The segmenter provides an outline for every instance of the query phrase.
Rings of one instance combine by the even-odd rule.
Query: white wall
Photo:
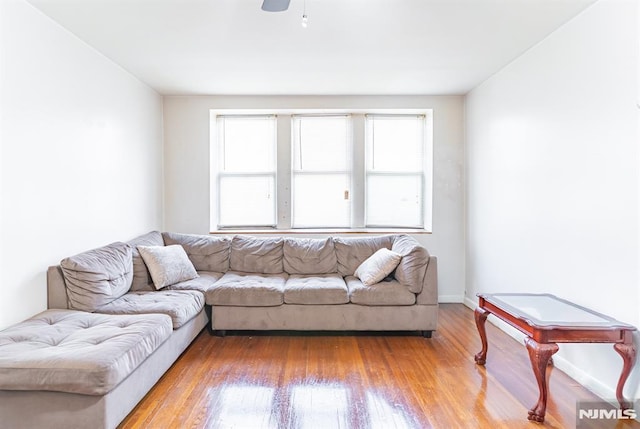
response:
[[[162,226],[162,99],[158,94],[22,0],[0,0],[0,23],[1,31],[0,54],[1,181],[0,236],[0,329],[46,309],[46,268],[67,256],[118,240],[124,240]]]
[[[439,293],[441,301],[462,301],[464,286],[463,158],[464,154],[463,139],[463,96],[451,96],[380,97],[372,96],[255,96],[187,96],[183,97],[164,97],[165,173],[165,192],[164,229],[179,232],[205,234],[209,232],[210,209],[209,202],[209,109],[332,109],[411,108],[433,109],[434,119],[434,131],[433,234],[415,236],[433,254],[439,256]]]
[[[638,79],[637,46],[638,40],[637,3],[633,0],[600,0],[470,93],[466,99],[467,161],[467,251],[466,288],[467,302],[474,306],[476,292],[549,292],[639,326],[639,183]],[[612,398],[623,362],[610,345],[561,345],[557,365],[604,397]],[[638,397],[639,374],[637,369],[627,384],[626,395]]]

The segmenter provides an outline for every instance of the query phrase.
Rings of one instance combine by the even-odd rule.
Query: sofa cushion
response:
[[[284,273],[274,274],[260,274],[229,271],[206,292],[206,303],[210,305],[239,306],[275,306],[283,304],[284,300],[284,286],[288,276]]]
[[[392,273],[400,261],[402,255],[385,248],[383,248],[378,250],[371,256],[364,261],[356,270],[354,275],[360,279],[364,285],[369,286],[379,282]]]
[[[183,234],[167,232],[162,233],[165,245],[169,245],[178,244],[182,246],[197,271],[226,272],[229,268],[229,260],[231,244],[231,239],[227,237],[217,237],[202,235]]]
[[[138,249],[144,261],[148,268],[153,280],[154,287],[158,290],[176,283],[196,278],[198,275],[193,265],[187,256],[182,246],[178,245],[171,245],[169,246],[138,246]]]
[[[133,274],[132,284],[130,290],[134,291],[141,290],[145,290],[150,291],[155,290],[151,276],[137,248],[138,245],[149,246],[163,246],[164,244],[163,238],[161,233],[157,231],[151,231],[151,232],[135,238],[127,242],[132,248]]]
[[[165,288],[165,290],[195,290],[199,291],[204,294],[207,290],[223,276],[223,273],[203,271],[198,271],[198,277],[193,279],[188,280],[174,284]]]
[[[407,286],[412,293],[420,293],[422,290],[427,267],[430,255],[427,250],[414,239],[406,235],[399,235],[395,239],[391,250],[402,255],[402,258],[396,270],[394,275],[397,280]]]
[[[74,256],[63,259],[60,263],[66,284],[69,307],[73,309],[91,312],[125,294],[130,288],[133,276],[132,251],[131,247],[125,243],[117,242],[106,246],[84,252]]]
[[[342,277],[336,273],[330,274],[308,275],[290,275],[284,286],[284,302],[287,304],[304,304],[309,305],[318,304],[322,305],[335,304],[345,304],[349,302],[349,297],[346,284]]]
[[[230,265],[230,270],[248,273],[276,274],[283,272],[283,246],[284,240],[281,238],[275,238],[253,237],[237,235],[233,237],[231,246]]]
[[[178,329],[193,318],[203,309],[204,303],[204,297],[201,292],[184,290],[180,291],[163,290],[161,291],[142,291],[130,292],[102,307],[97,310],[97,313],[118,315],[121,314],[164,314],[171,317],[173,328]]]
[[[383,236],[360,238],[348,238],[336,237],[334,238],[337,260],[338,272],[343,276],[352,276],[359,265],[381,248],[391,249],[394,236],[388,235]]]
[[[416,301],[416,296],[406,288],[407,287],[394,280],[390,281],[385,281],[369,286],[364,285],[357,277],[350,276],[345,278],[349,292],[351,303],[355,304],[375,306],[378,305],[413,305]]]
[[[115,316],[71,310],[48,310],[0,332],[0,390],[34,390],[57,391],[89,395],[104,395],[113,389],[153,353],[172,333],[171,318],[161,314]]]
[[[329,237],[324,239],[290,238],[285,238],[283,248],[283,261],[284,271],[290,274],[324,274],[337,272],[337,262],[333,238]]]

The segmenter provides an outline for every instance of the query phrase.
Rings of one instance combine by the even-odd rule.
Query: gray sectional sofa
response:
[[[47,271],[48,310],[0,332],[0,427],[115,428],[205,327],[222,335],[227,330],[332,330],[421,331],[428,337],[437,326],[437,260],[412,238],[404,235],[353,238],[331,237],[320,239],[192,235],[153,231],[126,243],[115,243],[65,259]]]

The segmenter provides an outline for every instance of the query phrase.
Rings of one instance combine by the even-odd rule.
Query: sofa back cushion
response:
[[[272,238],[254,237],[238,235],[233,237],[231,244],[230,266],[230,270],[248,273],[276,274],[283,272],[283,238]]]
[[[127,242],[132,248],[133,278],[131,288],[132,291],[151,291],[155,290],[151,276],[148,269],[141,256],[137,248],[138,245],[145,246],[163,246],[164,244],[163,238],[161,233],[157,231],[151,231],[151,232],[135,238]]]
[[[283,261],[284,271],[290,274],[328,274],[337,272],[337,260],[333,238],[329,237],[324,239],[290,238],[285,238],[283,248]]]
[[[197,271],[208,271],[224,273],[229,270],[229,262],[231,243],[231,239],[227,237],[216,237],[204,235],[198,235],[163,232],[162,235],[166,246],[177,244],[181,245]]]
[[[132,251],[131,246],[125,243],[117,242],[106,246],[88,251],[62,260],[60,264],[64,275],[69,303],[69,308],[84,311],[92,312],[127,293],[132,283],[133,274]]]
[[[395,271],[395,278],[401,283],[407,286],[410,291],[414,293],[420,293],[422,290],[427,267],[430,255],[427,250],[411,237],[406,235],[398,235],[395,239],[391,250],[400,254],[402,257],[398,266]]]
[[[334,239],[336,252],[338,272],[343,276],[353,276],[357,268],[368,258],[381,248],[391,249],[393,242],[394,236],[390,235],[361,238],[349,238],[335,237]]]

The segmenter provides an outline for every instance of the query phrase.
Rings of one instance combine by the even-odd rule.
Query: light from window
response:
[[[367,227],[411,227],[424,228],[425,180],[424,176],[425,164],[425,140],[424,136],[425,118],[421,115],[366,115],[366,129],[365,214]]]
[[[292,199],[293,203],[292,228],[335,227],[350,228],[351,216],[351,135],[350,118],[346,116],[293,116],[292,141],[293,148],[292,155]]]
[[[219,199],[218,204],[218,227],[276,226],[276,197],[275,193],[276,169],[276,116],[218,116],[216,120],[218,144],[218,168],[217,183]]]

